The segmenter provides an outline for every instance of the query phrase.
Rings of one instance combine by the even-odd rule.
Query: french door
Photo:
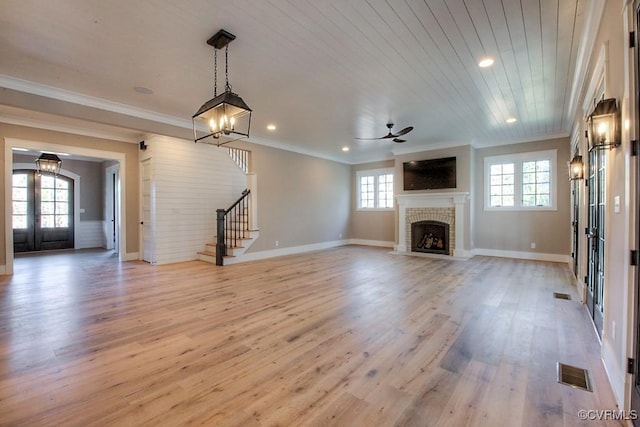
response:
[[[580,211],[579,209],[580,205],[579,194],[579,186],[580,180],[572,180],[572,187],[571,191],[573,204],[572,209],[572,247],[573,271],[577,278],[578,272],[578,254],[579,246],[578,242],[580,237],[579,236],[579,215]]]
[[[603,323],[603,300],[604,282],[605,226],[605,208],[606,150],[598,150],[594,149],[589,152],[588,202],[588,227],[586,231],[589,240],[588,257],[587,296],[587,306],[599,336],[602,337]]]
[[[634,327],[635,329],[635,341],[634,358],[635,360],[633,372],[633,388],[631,394],[631,409],[640,414],[640,266],[636,266],[636,275],[635,279],[636,295],[635,308],[636,318]],[[634,248],[640,248],[640,224],[640,156],[635,156],[635,161],[636,175],[635,179],[636,191],[635,215],[636,227],[636,235],[634,241]],[[640,420],[633,420],[634,427],[640,426]],[[638,99],[640,102],[640,95]]]
[[[40,175],[31,170],[17,170],[13,172],[12,189],[12,212],[14,247],[14,253],[44,250],[65,249],[74,247],[73,198],[73,180],[64,176]]]
[[[635,316],[635,323],[634,327],[635,331],[634,356],[635,361],[632,376],[633,388],[631,394],[631,409],[640,414],[640,310],[640,266],[636,266],[635,289],[636,287]],[[636,193],[635,210],[636,232],[634,242],[635,250],[640,249],[640,156],[635,155],[635,179]],[[636,46],[635,53],[635,88],[636,92],[635,97],[636,107],[640,107],[640,55]],[[636,1],[635,6],[635,35],[640,29],[640,2]],[[634,426],[640,426],[640,420],[633,420]],[[640,116],[636,116],[635,120],[640,124]]]

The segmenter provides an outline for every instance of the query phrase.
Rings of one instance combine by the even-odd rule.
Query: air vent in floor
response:
[[[588,370],[565,364],[558,362],[557,367],[557,381],[562,384],[568,385],[572,387],[581,389],[592,392],[590,377]]]
[[[571,296],[569,294],[563,293],[554,292],[554,298],[567,300],[571,300]]]

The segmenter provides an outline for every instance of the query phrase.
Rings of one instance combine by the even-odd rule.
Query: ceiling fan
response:
[[[393,134],[391,130],[395,124],[391,123],[387,123],[386,126],[388,129],[388,134],[382,137],[378,138],[355,138],[361,140],[374,140],[389,139],[393,139],[393,142],[402,143],[407,140],[399,138],[399,137],[404,135],[410,132],[414,129],[413,126],[406,127],[403,129]]]

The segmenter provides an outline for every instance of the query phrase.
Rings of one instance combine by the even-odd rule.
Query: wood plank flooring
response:
[[[140,262],[120,263],[107,252],[80,252],[16,258],[14,276],[0,276],[0,426],[169,426],[192,425],[231,426],[527,426],[622,425],[615,422],[579,421],[578,409],[617,409],[599,357],[599,346],[584,307],[579,302],[566,265],[485,257],[465,261],[392,255],[386,249],[350,246],[330,250],[221,267],[197,261],[156,267]],[[556,362],[588,368],[595,383],[592,393],[556,383]],[[553,292],[570,293],[572,301],[554,299]]]

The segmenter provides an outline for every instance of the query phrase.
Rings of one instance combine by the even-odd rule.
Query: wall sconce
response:
[[[38,175],[41,175],[43,173],[52,174],[57,176],[60,173],[62,160],[55,154],[51,153],[42,153],[39,158],[35,160]]]
[[[569,180],[579,180],[584,178],[584,166],[581,155],[575,155],[569,163]]]
[[[231,139],[221,140],[221,136],[237,135],[241,137],[248,137],[252,111],[239,95],[231,91],[231,86],[228,79],[228,44],[236,38],[233,34],[221,29],[206,42],[214,48],[214,97],[201,106],[196,113],[192,116],[194,136],[194,142],[208,142],[219,146],[232,141]],[[217,89],[217,50],[225,47],[225,91],[218,96]],[[199,129],[207,129],[203,134],[198,132]],[[210,136],[213,140],[205,141]]]
[[[613,148],[617,147],[621,144],[620,139],[620,114],[617,106],[617,102],[615,98],[601,99],[587,120],[588,124],[588,131],[589,145],[590,149],[596,149]]]

